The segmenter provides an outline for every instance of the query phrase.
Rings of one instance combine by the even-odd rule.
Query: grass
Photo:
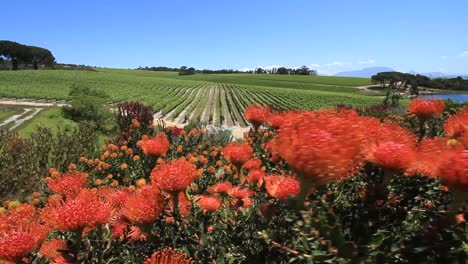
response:
[[[77,127],[77,124],[73,121],[66,118],[62,116],[61,109],[58,107],[50,107],[44,109],[36,115],[33,119],[29,120],[21,125],[16,129],[21,137],[28,137],[33,133],[37,131],[37,126],[42,125],[51,128],[55,134],[59,129],[62,129],[68,126],[71,127]]]
[[[21,114],[23,111],[23,107],[14,106],[10,105],[0,105],[0,123],[1,123],[10,117],[14,115]]]

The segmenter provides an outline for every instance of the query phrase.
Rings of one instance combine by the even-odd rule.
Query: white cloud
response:
[[[350,66],[353,64],[350,62],[344,62],[340,61],[336,61],[334,62],[325,64],[325,66],[330,67],[336,66],[337,67],[341,67]]]
[[[309,64],[308,67],[313,68],[319,68],[322,66],[320,64],[314,63],[313,64]]]
[[[440,57],[442,58],[441,59],[445,60],[449,57],[444,55]]]
[[[468,51],[465,51],[461,53],[460,56],[463,57],[468,57]]]
[[[357,62],[361,65],[371,65],[376,63],[377,62],[373,59],[370,59],[366,60]]]

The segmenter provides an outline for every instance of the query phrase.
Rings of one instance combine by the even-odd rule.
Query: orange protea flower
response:
[[[446,184],[451,188],[459,190],[463,192],[468,192],[468,150],[459,150],[455,149],[451,151],[444,153],[439,169],[438,175],[442,180]]]
[[[414,149],[410,146],[404,144],[400,144],[392,142],[386,142],[376,147],[373,151],[368,157],[369,160],[375,163],[381,167],[392,171],[401,172],[405,171],[409,167],[413,161],[415,157],[415,153]]]
[[[424,121],[430,118],[443,112],[445,107],[445,104],[443,100],[434,99],[428,100],[424,100],[420,98],[416,98],[410,102],[409,107],[408,105],[409,112],[415,114],[420,120]]]
[[[38,211],[32,205],[26,204],[20,204],[0,213],[0,260],[4,260],[17,261],[22,257],[37,249],[49,234],[49,229],[40,223],[40,217]]]
[[[219,193],[228,194],[233,187],[231,183],[232,182],[224,181],[226,182],[221,182],[216,184],[212,187],[212,191],[216,193]]]
[[[204,212],[210,211],[208,212],[216,211],[221,207],[222,203],[220,199],[216,197],[203,195],[201,195],[196,198],[197,205],[198,204],[202,208]]]
[[[161,190],[172,193],[177,193],[185,190],[192,181],[196,178],[197,174],[197,169],[195,165],[189,162],[184,159],[177,159],[179,160],[174,160],[168,163],[164,163],[160,165],[153,169],[150,176],[152,183],[160,188]]]
[[[62,255],[60,251],[62,251],[67,250],[67,246],[66,241],[60,238],[55,238],[57,239],[52,239],[43,243],[42,244],[39,251],[39,254],[50,260],[54,260]]]
[[[300,184],[298,180],[293,177],[289,176],[281,177],[277,175],[269,175],[265,177],[265,186],[267,190],[268,194],[277,199],[282,201],[286,200],[290,197],[295,197],[299,194],[300,188]]]
[[[154,253],[150,257],[145,260],[144,264],[194,264],[195,262],[190,258],[182,251],[175,250],[171,248],[165,248],[165,249],[158,251]]]
[[[230,143],[224,147],[223,153],[224,157],[235,166],[239,168],[247,161],[252,157],[253,151],[252,147],[245,143]]]
[[[146,138],[142,139],[141,143],[141,147],[143,150],[145,154],[151,155],[157,158],[162,156],[165,155],[168,150],[170,146],[170,143],[165,133],[161,132],[160,132],[153,138]]]
[[[239,199],[248,198],[252,196],[255,192],[251,190],[242,188],[240,187],[234,187],[229,191],[229,195],[233,198]]]
[[[360,125],[360,119],[355,111],[341,111],[323,110],[319,111],[289,112],[285,114],[285,120],[273,142],[274,145],[273,150],[278,151],[282,158],[289,164],[302,180],[312,183],[316,185],[321,185],[339,178],[363,160],[362,149],[362,145],[366,137]]]
[[[468,148],[468,107],[466,106],[460,110],[455,114],[448,118],[444,124],[444,130],[447,136],[459,139],[464,142],[466,148],[467,146]]]
[[[150,224],[158,218],[162,212],[163,208],[162,198],[158,189],[151,186],[146,185],[136,191],[135,194],[127,198],[125,202],[121,212],[124,219],[135,225],[141,225]]]
[[[259,188],[263,183],[263,180],[265,176],[265,172],[261,170],[253,170],[249,172],[246,179],[248,183],[252,185],[256,183]]]
[[[253,125],[256,130],[265,122],[270,114],[270,109],[267,107],[261,107],[263,106],[253,104],[246,108],[244,115],[249,122]]]
[[[62,231],[80,231],[85,228],[92,229],[98,225],[106,223],[109,219],[111,215],[112,209],[110,205],[101,200],[96,190],[88,189],[82,189],[78,195],[72,199],[65,200],[58,198],[50,199],[43,211],[43,220],[53,228]]]
[[[367,143],[366,151],[367,155],[366,159],[382,167],[391,171],[401,172],[407,169],[413,161],[415,155],[417,136],[405,129],[394,123],[390,122],[381,123],[375,119],[365,119],[363,122],[364,126],[367,131]]]
[[[49,189],[68,198],[73,198],[85,187],[87,180],[88,175],[84,173],[77,171],[72,171],[65,173],[61,174],[57,177],[47,182]]]
[[[260,169],[260,168],[262,164],[261,160],[257,158],[254,158],[249,160],[243,164],[242,168],[249,170],[256,170]]]
[[[275,129],[279,129],[284,122],[285,121],[284,116],[280,113],[273,113],[268,117],[266,122],[273,128]]]

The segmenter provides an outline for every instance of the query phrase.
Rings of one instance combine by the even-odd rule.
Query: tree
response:
[[[256,68],[255,73],[258,74],[263,74],[266,72],[260,67],[258,68]]]
[[[39,47],[31,46],[27,46],[16,42],[8,41],[0,41],[0,56],[1,56],[12,62],[12,69],[17,71],[19,63],[29,64],[33,64],[33,68],[35,59],[38,65],[39,64],[51,66],[55,63],[55,58],[49,50]]]
[[[279,67],[277,70],[277,74],[281,74],[285,75],[289,74],[289,70],[287,68],[283,67]]]

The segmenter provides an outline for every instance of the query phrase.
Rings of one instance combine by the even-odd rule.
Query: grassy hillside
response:
[[[114,102],[129,100],[138,100],[153,106],[164,117],[169,120],[174,120],[178,122],[201,121],[218,125],[245,125],[245,121],[241,115],[246,106],[256,102],[268,105],[280,109],[315,109],[338,104],[348,104],[358,106],[364,106],[381,101],[375,95],[366,93],[353,87],[369,84],[370,79],[358,78],[303,76],[257,75],[243,74],[218,74],[214,75],[200,74],[189,76],[180,76],[174,72],[158,72],[135,70],[107,69],[100,69],[95,71],[60,70],[18,71],[0,71],[0,96],[22,98],[67,99],[71,84],[86,86],[103,90],[110,95]]]

